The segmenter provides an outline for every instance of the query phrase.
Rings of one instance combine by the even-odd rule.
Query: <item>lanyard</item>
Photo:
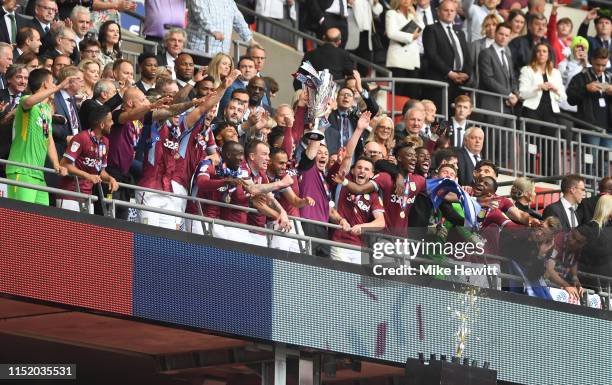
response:
[[[97,157],[99,161],[100,162],[95,162],[95,167],[98,172],[102,171],[101,170],[102,162],[104,157],[106,153],[106,146],[102,141],[97,138],[92,130],[89,130],[89,136],[91,141],[92,141],[95,146]]]

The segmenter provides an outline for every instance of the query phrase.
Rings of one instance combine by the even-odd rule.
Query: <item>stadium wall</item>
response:
[[[420,352],[453,355],[460,314],[469,315],[470,321],[465,325],[472,331],[464,355],[480,363],[489,362],[501,380],[527,384],[611,384],[610,358],[612,351],[612,313],[490,290],[470,291],[461,285],[420,277],[391,280],[372,277],[365,266],[358,266],[246,245],[136,224],[0,199],[0,251],[0,292],[7,294],[192,328],[198,328],[240,336],[279,342],[373,359],[402,362]]]

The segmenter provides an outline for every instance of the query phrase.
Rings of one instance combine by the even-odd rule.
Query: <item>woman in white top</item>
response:
[[[348,38],[346,44],[345,49],[350,51],[357,56],[364,58],[369,61],[373,61],[372,55],[373,51],[372,36],[372,32],[373,18],[379,16],[383,11],[383,7],[378,0],[353,0],[351,7],[349,8],[348,25]],[[368,67],[357,63],[357,68],[362,76],[366,75],[368,71]]]
[[[387,56],[386,66],[392,71],[393,77],[408,78],[419,78],[420,58],[418,42],[421,35],[424,25],[420,15],[417,15],[413,6],[411,0],[393,0],[391,3],[391,9],[386,14],[386,33],[390,41]],[[396,94],[404,96],[418,97],[418,88],[414,85],[397,83],[396,88]],[[413,21],[419,28],[412,33],[403,32],[402,29]]]
[[[294,0],[257,0],[255,9],[256,13],[276,20],[291,27],[296,28],[297,22],[296,6]],[[282,28],[268,23],[262,19],[257,22],[257,31],[273,39],[291,46],[295,48],[297,42],[295,37]]]
[[[566,95],[560,72],[554,68],[550,48],[547,43],[539,43],[534,46],[531,59],[530,64],[522,68],[519,80],[519,90],[520,98],[523,99],[523,107],[522,116],[529,118],[553,123],[557,121],[555,114],[560,113],[559,102],[566,99]],[[553,128],[543,127],[531,124],[526,128],[531,132],[554,136],[556,131]]]

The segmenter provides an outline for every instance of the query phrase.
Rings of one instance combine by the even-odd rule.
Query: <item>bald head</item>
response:
[[[324,37],[326,41],[332,43],[336,44],[336,45],[340,43],[341,39],[341,33],[340,29],[336,28],[330,28],[325,31],[325,35]]]
[[[148,100],[142,91],[136,87],[129,87],[125,92],[123,97],[124,101],[124,109],[129,110],[141,107],[149,104]]]
[[[364,147],[364,155],[370,158],[375,162],[383,158],[384,150],[385,150],[382,145],[374,141],[369,141]]]

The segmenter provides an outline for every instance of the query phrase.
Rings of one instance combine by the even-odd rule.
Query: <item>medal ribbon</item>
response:
[[[93,143],[95,146],[98,161],[95,163],[95,167],[98,173],[102,172],[101,171],[103,158],[106,150],[106,147],[104,143],[96,137],[92,130],[89,130],[90,138]]]

